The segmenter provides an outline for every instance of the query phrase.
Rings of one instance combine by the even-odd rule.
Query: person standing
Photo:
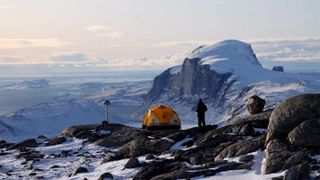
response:
[[[207,111],[207,107],[202,100],[201,98],[198,102],[196,112],[197,112],[198,120],[198,125],[199,127],[207,125],[205,123],[205,112]]]

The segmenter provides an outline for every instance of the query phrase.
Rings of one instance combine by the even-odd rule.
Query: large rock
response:
[[[140,166],[141,165],[139,161],[136,157],[133,157],[129,159],[127,163],[126,163],[124,168],[135,168]]]
[[[91,124],[93,125],[82,125],[72,126],[67,128],[62,131],[61,135],[67,137],[74,137],[83,139],[87,138],[91,138],[90,137],[92,133],[95,129],[99,128],[100,125],[96,124]]]
[[[286,138],[289,132],[301,123],[307,120],[315,118],[320,117],[320,94],[303,94],[290,98],[286,100],[277,107],[274,110],[271,115],[269,125],[268,124],[267,144],[271,140],[277,138]]]
[[[56,137],[51,139],[44,145],[47,146],[51,146],[61,144],[65,142],[66,142],[67,139],[64,137]]]
[[[264,173],[267,174],[273,173],[279,171],[283,169],[283,167],[288,159],[293,153],[294,152],[291,152],[287,142],[286,142],[283,140],[274,139],[269,142],[266,148],[266,161],[265,166]]]
[[[186,168],[186,166],[184,163],[180,162],[175,162],[172,160],[163,160],[165,161],[155,162],[154,162],[145,166],[135,175],[133,179],[136,180],[141,180],[150,179],[154,177],[158,177],[154,179],[158,179],[160,178],[159,175],[168,173],[174,171],[178,170],[182,170]],[[180,177],[176,177],[175,179],[179,178]],[[167,177],[166,175],[165,177]]]
[[[100,176],[98,179],[99,180],[105,180],[114,179],[112,174],[108,172],[105,173],[101,175]]]
[[[286,180],[307,180],[309,179],[309,175],[310,167],[308,164],[304,163],[302,164],[301,164],[291,168],[287,171],[286,172],[283,179]]]
[[[319,142],[320,136],[320,118],[316,118],[318,119],[308,120],[302,123],[298,126],[296,127],[289,133],[288,138],[291,144],[292,144],[295,146],[314,147],[320,147],[320,140]]]
[[[22,141],[16,144],[11,145],[8,149],[11,149],[24,148],[28,147],[31,148],[37,147],[38,145],[37,141],[34,139],[28,139],[23,141]]]
[[[284,72],[284,67],[282,66],[273,66],[272,70],[275,71],[280,72]]]
[[[252,127],[257,128],[267,128],[268,126],[270,115],[271,117],[272,110],[269,110],[264,112],[252,115],[251,115],[244,117],[231,119],[228,123],[231,125],[239,125],[250,124]]]
[[[256,95],[251,97],[250,97],[247,102],[247,108],[250,113],[250,114],[254,115],[252,114],[257,114],[262,112],[264,107],[266,103],[266,101],[258,96]]]
[[[261,136],[256,139],[252,140],[242,140],[231,145],[224,149],[216,156],[215,161],[223,160],[224,158],[233,157],[239,156],[242,155],[256,151],[261,148],[262,148],[264,144],[265,136]]]
[[[76,169],[75,170],[71,175],[72,176],[74,176],[80,173],[87,173],[88,171],[88,169],[84,167],[79,167]]]
[[[121,147],[119,151],[116,154],[117,158],[119,159],[131,157],[137,157],[145,154],[154,153],[162,153],[162,152],[170,149],[170,148],[174,143],[174,141],[171,141],[167,139],[154,139],[140,138],[142,139],[137,139],[130,142]]]

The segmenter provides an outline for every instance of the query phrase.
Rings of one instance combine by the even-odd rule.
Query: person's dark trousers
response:
[[[199,113],[198,116],[198,125],[199,127],[204,126],[205,126],[205,114],[203,113]]]

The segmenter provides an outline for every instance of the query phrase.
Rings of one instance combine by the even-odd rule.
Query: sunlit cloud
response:
[[[54,38],[37,39],[29,38],[0,38],[0,49],[9,49],[24,48],[43,47],[61,47],[67,45],[73,44],[74,43],[64,41],[60,39]]]
[[[97,66],[113,67],[117,68],[121,67],[125,67],[133,69],[139,69],[148,68],[146,67],[153,69],[166,68],[172,66],[178,65],[182,63],[187,54],[185,53],[181,53],[179,54],[169,55],[163,56],[159,58],[138,57],[132,58],[128,58],[112,60],[108,61],[108,63],[102,63]]]
[[[87,31],[91,31],[91,32],[95,33],[96,36],[101,37],[111,38],[113,39],[117,38],[121,38],[125,37],[125,33],[117,31],[114,31],[113,28],[109,27],[110,26],[98,25],[91,25],[93,26],[89,26],[85,28]]]
[[[98,34],[96,35],[100,37],[115,38],[122,38],[126,35],[124,33],[120,32],[109,32],[107,33]]]
[[[87,27],[86,26],[85,30],[94,32],[105,31],[113,29],[112,28],[108,26],[100,25],[92,25]]]
[[[195,40],[191,40],[189,41],[169,41],[161,42],[154,44],[153,43],[153,47],[169,48],[176,47],[193,47],[197,48],[195,47],[202,45],[212,44],[218,41],[201,41]]]
[[[11,9],[11,6],[1,5],[0,4],[0,9]]]

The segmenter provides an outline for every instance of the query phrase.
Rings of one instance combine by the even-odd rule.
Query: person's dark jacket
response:
[[[203,102],[202,100],[198,100],[200,101],[198,102],[196,112],[200,113],[203,112],[207,111],[207,107]]]

